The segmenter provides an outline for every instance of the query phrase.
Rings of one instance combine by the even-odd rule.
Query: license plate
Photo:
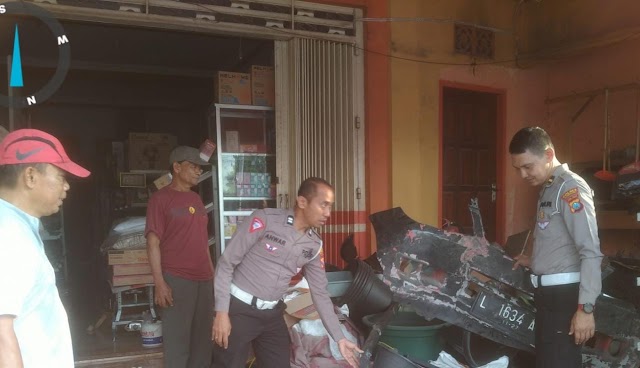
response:
[[[528,309],[518,306],[496,295],[483,292],[481,292],[477,298],[471,310],[471,314],[477,318],[491,325],[498,330],[510,336],[517,335],[525,343],[532,345],[535,343],[535,316],[533,312]]]

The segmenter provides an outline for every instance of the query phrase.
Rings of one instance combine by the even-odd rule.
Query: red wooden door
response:
[[[478,92],[445,87],[443,91],[443,135],[442,202],[442,218],[456,222],[464,233],[472,234],[473,230],[471,217],[468,208],[471,198],[477,198],[482,215],[486,238],[490,241],[496,241],[496,172],[497,110],[498,98],[496,94]]]

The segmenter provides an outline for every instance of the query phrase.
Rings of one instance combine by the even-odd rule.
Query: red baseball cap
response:
[[[84,178],[90,175],[89,171],[70,160],[59,140],[53,136],[45,132],[34,129],[20,129],[10,132],[0,143],[0,165],[26,164],[29,163],[49,163],[73,175]]]

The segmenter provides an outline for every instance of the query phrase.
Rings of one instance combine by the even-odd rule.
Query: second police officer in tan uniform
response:
[[[530,127],[521,130],[513,136],[509,149],[513,165],[523,179],[533,186],[540,186],[541,190],[537,206],[536,222],[532,257],[519,256],[515,265],[529,266],[533,272],[532,283],[536,289],[535,297],[536,307],[536,366],[547,368],[582,368],[581,346],[595,333],[594,306],[597,298],[601,291],[601,262],[603,256],[600,249],[592,190],[580,176],[570,171],[566,164],[561,164],[556,157],[554,147],[548,134],[542,128]]]
[[[313,228],[323,226],[329,218],[334,199],[334,190],[330,184],[320,178],[309,178],[300,185],[294,210],[272,209],[257,210],[241,224],[218,262],[215,279],[215,306],[216,314],[213,325],[212,338],[215,344],[213,359],[215,368],[236,368],[245,366],[251,343],[259,368],[290,368],[290,338],[283,316],[284,304],[281,300],[289,286],[291,278],[302,268],[309,285],[313,301],[323,323],[332,338],[337,341],[341,354],[353,366],[357,366],[357,355],[362,352],[355,344],[346,339],[342,332],[327,290],[327,281],[321,257],[322,241]]]

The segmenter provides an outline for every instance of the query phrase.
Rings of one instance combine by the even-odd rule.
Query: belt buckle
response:
[[[537,289],[540,286],[539,283],[540,280],[537,275],[533,274],[530,274],[530,280],[533,287]]]

